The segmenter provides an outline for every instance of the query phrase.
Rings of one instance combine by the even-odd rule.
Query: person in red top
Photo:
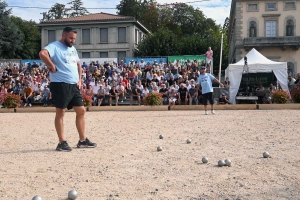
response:
[[[124,86],[127,91],[130,90],[131,90],[131,89],[128,79],[127,81],[127,76],[125,75],[122,81]]]

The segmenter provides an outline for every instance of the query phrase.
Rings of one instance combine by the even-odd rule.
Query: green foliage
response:
[[[162,95],[158,93],[154,93],[153,92],[149,93],[145,98],[144,101],[144,105],[152,105],[150,106],[156,105],[160,105],[163,99],[162,100]]]
[[[10,18],[13,23],[15,24],[19,31],[20,37],[23,39],[20,42],[13,58],[22,58],[31,59],[38,58],[38,52],[40,51],[41,43],[41,35],[40,30],[37,26],[36,28],[36,23],[33,21],[29,21],[23,20],[19,17],[11,16]]]
[[[44,16],[43,17],[42,21],[44,21],[56,19],[60,19],[65,17],[66,15],[65,9],[65,5],[63,4],[57,3],[53,5],[48,12],[46,12],[40,13]]]
[[[161,29],[156,32],[151,35],[151,34],[147,35],[144,39],[142,43],[139,43],[138,47],[138,51],[134,52],[136,56],[141,56],[145,55],[150,56],[160,56],[175,55],[179,55],[180,51],[179,52],[179,47],[177,44],[177,40],[178,42],[176,35],[171,31],[167,29]]]
[[[22,37],[19,32],[18,29],[10,19],[11,9],[7,10],[6,8],[7,6],[6,2],[2,1],[0,1],[0,58],[8,59],[14,57],[15,53],[18,48],[19,44],[22,39]]]
[[[83,7],[83,3],[82,0],[74,0],[68,3],[69,4],[71,5],[71,10],[67,12],[68,17],[72,17],[81,16],[85,15],[89,13],[85,7]]]
[[[138,20],[141,20],[142,17],[144,12],[148,10],[149,6],[153,1],[151,0],[150,1],[144,0],[121,0],[119,4],[116,7],[118,11],[117,10],[117,14],[125,16],[131,16]],[[150,14],[149,16],[151,16]]]
[[[20,106],[22,102],[21,97],[20,99],[20,95],[17,95],[8,93],[8,94],[5,95],[3,102],[3,106],[6,108],[16,108]]]

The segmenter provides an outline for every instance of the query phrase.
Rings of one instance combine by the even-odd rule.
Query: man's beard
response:
[[[64,42],[66,46],[70,47],[74,46],[69,42],[66,40],[68,39],[65,39]]]

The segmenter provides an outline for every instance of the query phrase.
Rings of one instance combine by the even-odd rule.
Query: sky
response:
[[[205,14],[207,18],[211,18],[216,21],[217,24],[223,25],[226,17],[229,17],[230,12],[230,8],[231,0],[204,0],[200,2],[202,0],[194,0],[198,2],[196,2],[193,0],[174,1],[170,0],[156,0],[160,4],[182,2],[200,9]],[[39,23],[42,16],[41,12],[47,12],[56,2],[66,5],[66,9],[69,6],[66,4],[72,0],[65,0],[55,1],[47,0],[43,1],[31,0],[5,0],[9,7],[10,6],[35,7],[45,8],[47,9],[27,8],[18,8],[12,7],[12,14],[25,20],[31,20],[35,21]],[[82,0],[83,6],[87,8],[90,13],[98,13],[103,12],[112,14],[116,14],[117,9],[97,9],[100,8],[115,8],[120,2],[120,0]],[[187,3],[189,2],[193,2],[195,3]]]

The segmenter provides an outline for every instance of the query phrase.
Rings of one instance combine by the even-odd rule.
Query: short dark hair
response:
[[[65,33],[71,33],[69,32],[77,33],[76,29],[75,29],[71,27],[68,26],[64,28],[63,31]]]

